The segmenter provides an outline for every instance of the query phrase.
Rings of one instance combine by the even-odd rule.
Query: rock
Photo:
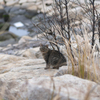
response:
[[[43,58],[41,53],[39,49],[41,47],[35,47],[37,48],[32,48],[28,49],[25,51],[24,52],[22,55],[24,57],[36,59],[37,58]]]
[[[23,28],[24,26],[23,23],[22,24],[23,26],[18,25],[18,24],[21,24],[20,22],[18,24],[17,23],[14,24],[15,26],[11,26],[9,27],[9,31],[17,35],[17,36],[22,37],[22,36],[28,35],[29,32],[28,31],[26,28]],[[16,25],[17,24],[17,25]],[[16,26],[16,27],[15,27]],[[18,27],[18,28],[17,28]],[[21,27],[21,28],[20,28]]]
[[[45,14],[42,13],[38,14],[38,15],[33,17],[32,20],[34,23],[38,23],[39,21],[43,21],[44,19],[44,15]]]
[[[63,76],[51,78],[49,77],[42,77],[44,76],[38,77],[32,77],[34,78],[21,82],[23,81],[10,81],[6,83],[5,91],[2,99],[7,98],[5,99],[9,98],[9,100],[13,100],[11,98],[19,100],[22,99],[27,100],[25,99],[32,100],[86,100],[88,97],[91,100],[99,100],[100,98],[100,85],[97,84],[97,83],[82,79],[79,78],[71,75],[65,75]],[[3,84],[4,82],[1,78],[1,83]],[[10,88],[7,88],[8,87]]]
[[[100,5],[97,10],[98,12],[99,14],[100,12]],[[99,1],[99,3],[100,3],[100,2]]]
[[[18,36],[10,32],[6,31],[1,31],[0,34],[0,41],[3,41],[8,40],[12,38],[16,40],[18,37]]]
[[[2,18],[0,18],[0,27],[1,29],[1,24],[4,23],[4,19]]]
[[[19,7],[13,7],[10,9],[10,13],[14,13],[20,9]]]
[[[40,9],[41,12],[44,12],[44,8],[45,8],[45,12],[49,16],[49,14],[50,14],[51,17],[53,15],[53,7],[52,6],[46,6],[45,4],[44,7],[42,5],[39,5],[38,9]],[[50,13],[48,14],[48,13]],[[52,15],[51,14],[52,14]]]
[[[4,4],[4,0],[0,0],[0,4]],[[0,7],[1,9],[1,5]]]
[[[8,6],[12,6],[18,3],[19,0],[11,0],[5,4]]]
[[[23,8],[24,9],[34,5],[34,3],[32,3],[26,2],[28,3],[24,2],[26,3],[19,3],[21,4],[20,7],[21,8]]]
[[[40,47],[35,47],[37,48],[33,48],[35,56],[38,58],[43,58],[43,57],[40,51]]]
[[[33,27],[33,26],[30,19],[26,18],[23,14],[19,14],[21,15],[12,16],[12,19],[11,17],[10,22],[12,25],[16,23],[17,22],[22,22],[23,24],[27,26],[31,26],[32,29]],[[27,29],[29,28],[27,27],[23,27]]]
[[[21,44],[26,42],[32,40],[32,38],[28,36],[24,36],[19,40],[18,44]]]
[[[30,3],[30,6],[27,7],[27,10],[32,10],[30,11],[34,10],[38,10],[38,6],[33,3]]]
[[[40,0],[38,0],[28,0],[28,2],[34,2],[37,3],[35,2]]]
[[[27,10],[25,14],[25,18],[26,17],[30,19],[34,16],[38,15],[37,11],[33,10]]]
[[[4,4],[4,11],[5,9],[6,13],[9,13],[11,8],[13,7],[9,6],[5,6]]]
[[[75,15],[77,12],[77,21],[80,17],[81,20],[83,16],[83,12],[84,13],[82,8],[78,6],[78,7],[71,9],[69,12],[70,19],[76,19],[76,15]],[[74,15],[73,16],[73,14],[74,14]]]
[[[26,39],[23,37],[19,40],[18,45],[19,43],[19,49],[21,47],[22,48],[23,47],[24,49],[24,46],[30,48],[34,48],[40,46],[40,44],[46,44],[47,42],[47,40],[45,39],[40,40],[42,39],[33,39],[28,36],[24,36],[28,39]],[[18,47],[18,46],[17,45],[17,47]]]
[[[39,50],[39,47],[41,43],[43,44],[47,44],[47,41],[44,39],[40,40],[42,39],[38,39],[34,37],[34,38],[29,37],[25,36],[23,37],[25,38],[22,37],[17,44],[13,44],[12,46],[8,48],[9,47],[2,48],[0,51],[1,53],[14,55],[21,56],[22,54],[22,57],[24,53],[26,55],[28,53],[31,57],[30,53],[35,53],[33,54],[37,57],[35,58],[42,58],[41,54]],[[8,45],[9,42],[7,40],[6,43],[7,41],[6,45]],[[5,46],[2,42],[0,45],[1,45]],[[30,51],[27,51],[30,47],[31,50],[32,51],[28,50]],[[16,38],[16,40],[20,39],[18,38],[20,37]],[[12,43],[18,42],[16,41]],[[26,56],[27,58],[28,56],[29,55]]]
[[[10,24],[6,22],[7,23],[1,23],[0,26],[0,31],[5,31],[9,29],[10,25]]]
[[[26,50],[22,55],[23,57],[32,58],[36,59],[36,57],[34,53],[33,48]]]
[[[13,80],[13,79],[21,81],[21,80],[33,78],[31,77],[35,76],[33,77],[48,76],[52,76],[58,71],[55,69],[56,70],[52,69],[48,70],[48,71],[44,69],[45,67],[45,61],[42,59],[29,59],[28,57],[28,59],[25,57],[21,57],[10,55],[4,54],[0,54],[0,57],[3,59],[0,59],[0,67],[1,65],[0,70],[0,79],[5,79],[7,81]]]
[[[17,6],[10,8],[9,12],[10,14],[10,16],[23,15],[24,15],[24,14],[26,11],[26,9],[21,9],[20,6]]]
[[[89,99],[92,100],[99,100],[100,98],[99,93],[100,95],[100,85],[97,85],[96,83],[89,81],[78,78],[71,75],[64,75],[64,76],[52,78],[46,77],[48,78],[44,77],[36,78],[31,79],[27,82],[28,86],[26,84],[26,86],[28,90],[28,92],[21,92],[22,94],[22,98],[25,97],[30,97],[27,99],[31,100],[35,99],[36,100],[47,100],[51,98],[53,98],[55,100],[54,98],[58,98],[57,97],[61,99],[62,100],[67,100],[69,97],[69,100],[76,100],[80,99],[81,100],[85,100],[85,98],[89,96]],[[90,93],[91,94],[87,96],[86,94],[90,92],[89,91],[95,87],[96,85],[96,88]],[[41,96],[41,97],[39,96],[40,94]],[[29,94],[27,95],[24,94]],[[56,99],[58,100],[60,99]],[[51,96],[52,94],[52,97]]]
[[[17,15],[22,15],[27,11],[24,9],[20,9],[14,12],[13,13]]]
[[[11,39],[3,41],[0,41],[0,47],[6,47],[8,45],[14,44],[18,42],[16,40],[11,38]],[[8,51],[8,54],[10,54],[14,52],[15,51],[12,50]],[[9,49],[8,48],[8,50],[9,50]],[[0,51],[0,53],[1,53],[1,52]]]
[[[20,0],[19,3],[26,3],[28,1],[26,0]]]

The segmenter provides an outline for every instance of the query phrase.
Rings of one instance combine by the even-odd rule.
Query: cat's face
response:
[[[40,51],[43,52],[47,52],[49,50],[48,45],[40,45]]]

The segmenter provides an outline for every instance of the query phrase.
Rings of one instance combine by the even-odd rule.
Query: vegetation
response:
[[[95,0],[91,0],[87,1],[88,0],[83,1],[86,3],[82,4],[79,0],[74,1],[66,0],[58,0],[60,1],[55,0],[55,2],[53,6],[53,10],[54,12],[51,19],[45,17],[44,21],[41,21],[41,23],[44,23],[46,20],[49,24],[50,25],[48,26],[52,28],[49,28],[44,24],[43,24],[45,28],[47,28],[46,32],[37,25],[34,26],[36,26],[42,31],[44,32],[44,36],[51,45],[54,50],[56,46],[59,51],[60,49],[60,45],[62,41],[62,43],[66,50],[65,51],[67,58],[68,56],[68,61],[70,62],[68,66],[72,65],[72,72],[70,72],[71,74],[76,75],[79,77],[84,78],[95,81],[96,83],[100,82],[99,73],[100,69],[99,62],[99,46],[97,42],[96,44],[97,39],[100,39],[100,35],[95,33],[99,33],[99,14],[97,10],[98,6],[98,5],[95,4]],[[61,37],[59,38],[63,40],[60,42],[58,37]],[[94,39],[97,34],[98,38]],[[74,9],[70,9],[71,5]],[[48,37],[52,36],[52,39]],[[73,7],[76,6],[76,9]],[[74,47],[76,44],[76,48]],[[94,54],[97,53],[96,55]]]

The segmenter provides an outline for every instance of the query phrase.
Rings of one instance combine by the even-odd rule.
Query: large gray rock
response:
[[[53,77],[42,77],[44,76],[38,77],[34,77],[31,79],[24,81],[18,81],[16,80],[10,81],[5,84],[3,78],[1,82],[3,84],[0,86],[4,86],[6,85],[4,93],[2,99],[11,100],[15,99],[16,100],[20,100],[22,99],[27,100],[25,99],[32,100],[87,100],[85,99],[94,100],[100,100],[100,85],[99,85],[94,82],[89,81],[87,80],[81,79],[77,77],[70,75],[66,75],[58,77],[51,78]]]
[[[43,58],[41,53],[39,49],[39,47],[35,47],[37,48],[32,48],[25,50],[26,51],[22,53],[23,58],[24,57],[36,59],[34,58]]]
[[[18,3],[19,0],[11,0],[5,4],[8,6],[12,6]]]
[[[1,23],[0,26],[0,32],[1,30],[0,34],[4,32],[1,31],[7,31],[9,29],[10,25],[9,23]],[[4,19],[3,18],[3,20],[4,20]]]
[[[12,79],[18,80],[29,79],[33,77],[34,75],[34,77],[45,76],[52,76],[58,71],[56,70],[51,69],[47,71],[48,70],[44,70],[44,69],[46,65],[45,66],[45,61],[42,59],[31,59],[24,57],[12,56],[14,55],[1,54],[0,57],[3,59],[0,59],[0,77],[1,79],[5,79],[7,81],[14,80]]]
[[[25,14],[26,17],[30,19],[34,16],[38,15],[37,11],[33,10],[27,10]]]
[[[11,38],[11,39],[3,41],[0,42],[0,47],[5,47],[7,49],[5,50],[10,49],[6,46],[8,45],[12,45],[17,43],[17,41],[15,39]],[[12,49],[11,52],[12,54]],[[8,54],[10,54],[9,52]],[[1,52],[0,51],[0,53],[1,53]]]
[[[60,96],[61,97],[61,100],[68,100],[69,97],[69,100],[77,100],[80,99],[80,100],[83,100],[83,99],[86,100],[85,98],[86,98],[86,96],[89,97],[90,100],[99,100],[100,98],[99,94],[100,94],[100,86],[93,82],[90,81],[84,80],[77,77],[75,77],[71,75],[65,75],[60,77],[50,78],[48,77],[46,78],[47,77],[33,78],[33,79],[31,79],[27,82],[28,83],[28,86],[27,89],[28,89],[28,92],[26,92],[28,95],[26,95],[26,98],[28,96],[29,100],[32,100],[35,99],[35,100],[48,100],[48,99],[53,98],[53,100],[56,100],[56,99],[54,99],[54,98],[56,98],[56,96]],[[90,92],[91,89],[93,89],[93,91],[87,96],[86,94],[89,92]],[[23,94],[22,96],[24,95],[25,96],[24,92],[22,93]],[[41,95],[40,97],[39,95]],[[72,97],[73,99],[71,99]],[[58,98],[57,100],[59,100]],[[35,91],[37,91],[35,92]],[[32,98],[34,98],[32,99]],[[94,87],[95,87],[95,88]],[[93,88],[94,88],[94,89]]]
[[[0,49],[0,53],[2,53],[6,54],[4,53],[9,54],[20,56],[23,56],[24,54],[24,57],[32,58],[36,57],[37,58],[42,58],[41,55],[40,50],[39,52],[39,48],[40,44],[47,44],[48,43],[46,39],[42,39],[42,40],[38,38],[37,37],[37,36],[33,38],[32,38],[28,36],[23,36],[18,42],[18,44],[13,44],[14,45],[7,47],[9,46],[5,47],[2,47],[4,48]],[[3,41],[5,42],[0,43],[0,47],[1,46],[6,46],[8,42],[9,45],[11,43],[12,44],[12,42],[11,41],[7,42],[8,41]],[[6,45],[2,43],[5,43],[6,42]],[[17,41],[13,42],[14,43]]]
[[[18,36],[10,32],[6,31],[1,31],[0,34],[0,41],[3,41],[11,39],[15,39],[15,41],[18,37]]]

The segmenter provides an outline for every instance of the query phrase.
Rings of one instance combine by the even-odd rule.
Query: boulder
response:
[[[52,98],[52,100],[60,100],[58,99],[63,100],[86,100],[88,98],[91,100],[99,100],[100,98],[100,85],[97,84],[93,82],[82,79],[79,78],[71,75],[65,75],[63,76],[51,78],[49,77],[43,77],[35,78],[35,77],[27,81],[28,86],[27,84],[26,86],[27,90],[27,92],[20,92],[22,93],[21,97],[23,98],[24,97],[29,99],[30,100],[34,100],[32,99],[39,100],[48,100]],[[92,90],[93,88],[93,92]]]
[[[9,29],[10,25],[10,24],[6,22],[7,23],[1,23],[0,26],[0,31],[5,31]]]
[[[12,37],[11,39],[3,41],[0,41],[0,47],[5,47],[7,51],[7,48],[9,50],[9,48],[5,46],[15,44],[18,42],[14,39]],[[15,51],[11,50],[10,50],[11,53]],[[7,53],[10,54],[9,52]],[[12,46],[11,45],[11,47],[12,47]],[[2,50],[3,50],[3,49],[2,48]],[[0,51],[0,53],[1,53],[1,52]]]
[[[3,54],[1,54],[0,57],[1,57],[0,62],[0,67],[1,65],[0,70],[0,79],[5,79],[6,81],[10,81],[14,79],[16,80],[20,80],[29,79],[33,77],[48,76],[54,76],[54,74],[58,71],[55,69],[56,70],[52,69],[46,70],[44,69],[46,65],[45,66],[45,61],[42,59],[34,59],[23,57],[11,55]]]
[[[25,14],[25,18],[26,17],[30,19],[34,16],[38,15],[37,11],[33,10],[27,10]]]
[[[43,59],[42,53],[40,51],[40,47],[35,47],[37,48],[33,48],[34,53],[36,57],[41,59],[42,57]]]
[[[15,39],[15,40],[19,37],[11,32],[5,31],[1,31],[0,34],[0,41],[3,41],[11,39]]]
[[[23,57],[32,58],[36,59],[36,57],[32,48],[31,49],[27,49],[22,55]]]
[[[31,40],[32,40],[32,38],[28,36],[25,36],[21,37],[21,38],[18,43],[18,44],[22,44]]]
[[[39,47],[35,47],[37,48],[31,48],[26,50],[22,55],[24,57],[36,59],[37,58],[43,58],[41,53],[39,49]]]
[[[4,23],[4,19],[2,18],[0,18],[0,30],[2,26],[2,23]]]
[[[21,82],[23,81],[15,81],[17,80],[9,81],[10,82],[6,83],[6,87],[4,89],[2,93],[4,93],[2,97],[2,99],[14,100],[20,100],[22,99],[27,100],[25,99],[32,100],[88,100],[100,100],[100,85],[97,84],[97,83],[86,80],[70,75],[62,75],[64,76],[56,77],[42,77],[44,76],[38,77],[34,77],[31,79],[26,79],[28,80]],[[1,87],[4,86],[4,81],[2,81],[0,82],[1,84],[2,82]]]
[[[24,36],[19,40],[18,45],[19,43],[19,48],[20,48],[24,47],[25,49],[25,46],[29,48],[34,48],[40,46],[40,44],[46,44],[47,42],[47,40],[45,39],[40,39],[32,38],[28,36]]]
[[[5,4],[8,6],[13,6],[18,3],[18,0],[13,0],[15,1],[11,0]]]

